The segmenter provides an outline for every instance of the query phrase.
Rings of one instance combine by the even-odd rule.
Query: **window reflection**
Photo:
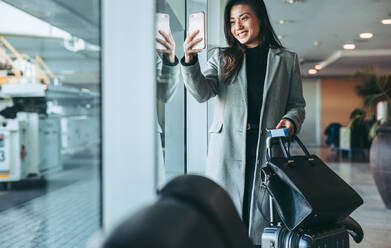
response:
[[[181,75],[180,76],[178,61],[183,55],[183,50],[182,46],[183,40],[185,7],[184,2],[177,1],[173,1],[157,0],[156,27],[156,50],[157,54],[156,62],[157,104],[158,127],[157,148],[158,163],[157,174],[157,184],[158,188],[164,185],[166,181],[177,175],[184,173],[184,118],[184,93]]]

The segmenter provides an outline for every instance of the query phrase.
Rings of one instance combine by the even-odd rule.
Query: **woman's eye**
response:
[[[245,21],[249,18],[247,17],[241,17],[243,18],[240,20]]]

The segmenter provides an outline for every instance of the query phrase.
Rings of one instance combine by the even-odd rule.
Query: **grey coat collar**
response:
[[[279,54],[284,50],[282,49],[275,49],[269,48],[269,50],[267,60],[267,64],[265,80],[264,86],[263,97],[264,102],[266,98],[269,90],[273,82],[273,80],[279,67],[280,63],[281,56]],[[247,87],[246,62],[246,56],[244,56],[244,59],[242,67],[238,75],[237,80],[240,85],[240,87],[242,91],[242,95],[245,97],[246,110],[248,106]]]

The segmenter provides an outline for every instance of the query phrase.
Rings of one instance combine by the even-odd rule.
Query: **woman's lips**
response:
[[[241,38],[242,38],[247,35],[248,32],[247,31],[243,31],[245,32],[238,33],[238,37]]]

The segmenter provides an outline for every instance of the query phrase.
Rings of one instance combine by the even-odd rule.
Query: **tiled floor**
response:
[[[99,207],[99,188],[96,171],[93,167],[78,167],[76,161],[74,169],[64,171],[49,179],[53,182],[58,182],[67,178],[75,179],[73,183],[51,190],[47,193],[15,207],[0,212],[0,247],[21,247],[25,248],[34,247],[46,248],[57,247],[84,247],[86,241],[99,227],[100,212]],[[356,244],[351,239],[351,248],[391,248],[391,211],[386,209],[375,186],[368,162],[350,162],[346,159],[341,162],[335,154],[327,149],[314,148],[309,150],[318,155],[345,180],[355,188],[364,199],[364,204],[351,215],[362,225],[364,232],[364,239],[360,244]]]
[[[372,175],[370,171],[370,167],[368,162],[350,162],[346,159],[342,161],[337,161],[339,157],[335,156],[335,152],[332,152],[327,149],[309,149],[313,152],[319,155],[322,159],[326,161],[329,166],[358,192],[364,200],[364,204],[355,211],[351,216],[360,223],[364,231],[364,239],[360,244],[356,244],[351,238],[351,247],[356,248],[391,248],[391,210],[386,209],[376,188]]]
[[[85,247],[85,243],[93,233],[99,229],[100,225],[99,187],[96,167],[88,166],[80,166],[80,164],[71,169],[62,171],[50,176],[47,185],[47,193],[14,207],[0,212],[0,247],[3,248],[36,248],[52,248]],[[62,187],[55,187],[51,190],[54,185],[68,179],[72,179],[72,183],[66,184]]]

